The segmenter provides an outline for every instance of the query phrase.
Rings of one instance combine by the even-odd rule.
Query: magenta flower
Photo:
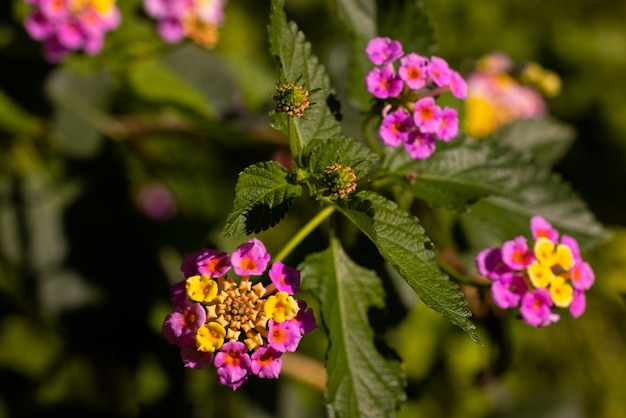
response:
[[[299,290],[300,282],[300,271],[285,265],[281,262],[274,262],[269,272],[269,277],[276,287],[278,291],[283,291],[293,296]]]
[[[263,346],[256,350],[251,357],[251,367],[252,373],[262,378],[278,378],[282,365],[281,357],[283,353],[269,346]]]
[[[269,320],[269,329],[268,340],[271,347],[278,351],[283,352],[287,351],[291,352],[295,351],[302,337],[298,324],[290,320],[278,323],[273,320]]]
[[[449,87],[451,92],[456,98],[461,99],[465,99],[467,95],[467,84],[463,77],[457,72],[453,70],[450,70],[449,75]]]
[[[312,309],[307,309],[307,303],[301,299],[297,301],[299,308],[299,310],[295,318],[290,321],[294,322],[299,328],[301,334],[304,335],[315,329],[317,325],[314,314]]]
[[[521,274],[505,273],[501,278],[493,283],[491,289],[493,299],[497,306],[503,309],[511,308],[519,306],[521,297],[528,291],[528,287],[522,275]]]
[[[441,115],[442,111],[440,107],[436,105],[433,97],[428,96],[418,100],[415,104],[414,107],[413,119],[416,126],[424,133],[435,133],[438,129],[441,122]]]
[[[370,71],[366,77],[367,90],[376,97],[381,99],[385,99],[398,96],[403,88],[403,84],[402,79],[395,74],[393,68],[386,66],[385,67],[375,68]]]
[[[569,308],[571,314],[574,318],[578,318],[583,314],[586,309],[586,296],[584,292],[575,288],[573,296],[573,300]]]
[[[366,47],[365,51],[367,54],[370,61],[377,65],[385,65],[391,63],[402,56],[403,52],[401,43],[395,40],[392,40],[387,37],[380,37],[371,39]]]
[[[458,133],[458,127],[459,123],[457,111],[453,108],[445,107],[441,113],[441,121],[435,132],[438,138],[444,141],[444,142],[448,142],[452,139],[456,137]]]
[[[520,312],[524,321],[530,325],[537,327],[543,327],[559,320],[559,315],[553,314],[550,308],[553,305],[550,293],[547,289],[535,289],[526,293],[522,298]]]
[[[416,129],[410,132],[409,138],[405,144],[405,151],[409,154],[412,159],[424,160],[434,153],[435,149],[435,137],[431,134],[422,132]]]
[[[234,269],[235,273],[241,276],[260,275],[264,272],[270,259],[270,255],[261,241],[255,238],[253,238],[238,247],[231,257],[231,262]]]
[[[593,284],[595,280],[594,273],[589,264],[581,261],[575,264],[572,268],[570,272],[572,286],[576,289],[583,291],[589,289]]]
[[[186,280],[182,280],[171,285],[171,290],[170,299],[175,309],[182,308],[186,303],[188,299],[188,296],[186,292]]]
[[[196,331],[206,322],[206,309],[200,304],[192,304],[188,303],[179,311],[174,311],[166,317],[162,328],[162,332],[168,343],[176,345],[180,347],[192,345],[194,342]]]
[[[504,262],[502,258],[502,249],[499,247],[491,247],[481,251],[476,258],[477,269],[479,274],[493,280],[497,280],[501,278],[503,274],[513,271]]]
[[[534,260],[533,254],[528,247],[526,238],[519,236],[513,240],[505,242],[502,247],[502,258],[505,264],[507,264],[511,269],[518,270],[522,270],[529,266]]]
[[[403,109],[399,108],[385,115],[379,129],[379,134],[384,143],[389,146],[396,147],[403,143],[406,143],[409,137],[409,133],[414,127],[413,121],[410,113]]]
[[[414,90],[418,90],[425,87],[428,76],[428,69],[429,63],[428,59],[412,52],[400,59],[399,75],[410,88]]]
[[[181,357],[184,367],[194,369],[199,369],[210,366],[213,362],[214,358],[214,352],[207,352],[198,350],[195,346],[191,346],[181,347]]]
[[[450,69],[447,62],[443,59],[439,57],[435,56],[431,56],[430,64],[429,69],[429,74],[436,86],[442,87],[448,85],[450,80]]]
[[[217,368],[217,374],[220,384],[228,386],[235,390],[248,380],[248,378],[251,373],[251,361],[250,357],[247,353],[247,349],[244,343],[237,341],[232,341],[224,344],[219,352],[215,355],[214,364]]]

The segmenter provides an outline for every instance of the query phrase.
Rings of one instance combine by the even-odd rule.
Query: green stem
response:
[[[438,257],[437,261],[441,269],[451,277],[451,279],[458,283],[468,285],[477,288],[488,288],[491,286],[488,284],[484,284],[470,278],[460,273],[451,266],[439,258]]]
[[[301,242],[318,226],[335,211],[335,206],[328,206],[315,215],[297,234],[292,237],[278,254],[274,258],[273,262],[280,261],[286,258],[297,245]]]
[[[288,116],[288,135],[290,144],[290,148],[291,152],[294,157],[300,155],[303,147],[296,129],[294,117]]]

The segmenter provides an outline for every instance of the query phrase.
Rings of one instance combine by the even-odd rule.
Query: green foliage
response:
[[[403,389],[404,381],[399,365],[396,361],[386,359],[378,352],[374,343],[374,335],[368,320],[369,308],[382,308],[384,304],[384,293],[380,280],[374,272],[363,268],[353,262],[344,251],[338,239],[333,237],[327,250],[309,255],[301,265],[304,289],[313,292],[320,301],[322,309],[321,314],[331,342],[326,355],[326,365],[328,372],[328,381],[325,394],[329,417],[393,417],[401,402],[405,397]]]
[[[232,211],[227,220],[223,232],[224,236],[236,236],[244,233],[248,234],[261,232],[277,224],[285,215],[289,209],[294,198],[301,194],[301,186],[293,182],[293,178],[286,169],[276,162],[271,161],[254,164],[240,173],[236,188],[236,195]]]
[[[312,105],[301,118],[290,118],[284,113],[272,113],[272,123],[274,127],[284,133],[289,135],[289,120],[293,122],[298,143],[306,146],[311,140],[331,138],[340,134],[340,127],[337,114],[338,110],[329,106],[336,106],[337,101],[324,67],[311,51],[311,45],[307,42],[303,33],[299,31],[297,26],[294,22],[288,23],[283,8],[284,0],[273,0],[271,5],[270,22],[268,29],[269,34],[270,52],[275,59],[278,73],[278,85],[289,83],[303,84],[306,89],[311,93],[309,99]]]
[[[360,228],[363,232],[376,246],[387,262],[399,273],[416,292],[422,301],[428,306],[468,333],[473,340],[479,342],[473,331],[475,327],[468,318],[470,313],[466,306],[466,301],[457,284],[453,282],[437,267],[434,258],[433,246],[417,219],[399,208],[395,203],[371,192],[359,192],[348,205],[340,205],[339,210]]]

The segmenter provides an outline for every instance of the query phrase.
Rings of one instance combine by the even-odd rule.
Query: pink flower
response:
[[[452,139],[457,136],[458,132],[458,124],[459,124],[457,111],[453,108],[445,107],[441,114],[441,121],[435,132],[438,138],[444,141],[444,142],[448,142]]]
[[[187,301],[188,297],[186,290],[186,280],[182,280],[171,285],[170,295],[170,299],[175,309],[182,309],[185,305]]]
[[[409,138],[405,144],[405,149],[412,159],[424,160],[434,153],[435,149],[435,137],[431,134],[422,132],[416,129],[410,132]]]
[[[52,23],[39,11],[38,11],[31,14],[25,18],[24,23],[25,28],[30,36],[35,40],[40,41],[44,40],[50,36],[54,31],[54,27]]]
[[[511,268],[515,270],[522,270],[529,266],[534,260],[533,252],[528,247],[526,238],[520,236],[512,240],[505,242],[502,247],[502,258],[505,264],[506,264]]]
[[[522,298],[520,312],[524,321],[533,326],[538,327],[546,326],[559,320],[559,315],[552,313],[550,308],[553,304],[549,290],[545,289],[535,289],[526,293]]]
[[[430,77],[437,86],[441,87],[445,86],[449,84],[450,76],[450,69],[447,62],[443,59],[436,56],[432,56],[430,61],[429,72]]]
[[[497,306],[503,309],[511,308],[519,306],[521,297],[529,290],[522,274],[506,273],[498,280],[494,281],[491,287],[492,295],[493,299]]]
[[[544,237],[549,239],[553,242],[557,242],[559,235],[558,231],[552,227],[552,225],[542,217],[538,215],[532,217],[530,223],[530,227],[533,237],[536,239],[540,237]]]
[[[265,270],[270,259],[270,255],[261,241],[255,238],[253,238],[238,247],[231,257],[231,262],[234,269],[235,273],[241,276],[254,275],[261,275]]]
[[[573,287],[581,291],[588,290],[593,284],[595,280],[595,276],[593,271],[588,263],[580,261],[575,264],[570,271],[571,281]]]
[[[248,378],[251,373],[251,361],[250,357],[247,353],[247,349],[244,343],[237,341],[232,341],[224,344],[219,352],[215,355],[214,364],[217,368],[217,374],[220,384],[228,386],[235,390],[248,380]]]
[[[387,37],[379,37],[371,39],[366,47],[365,51],[367,54],[370,61],[377,65],[385,65],[391,63],[403,55],[402,46],[400,42],[391,39]]]
[[[403,109],[399,108],[392,112],[385,115],[379,129],[379,134],[384,143],[389,146],[396,147],[401,144],[407,142],[410,130],[415,127],[414,126],[410,113]]]
[[[194,345],[194,341],[196,332],[206,321],[206,309],[200,304],[188,304],[183,307],[181,311],[175,311],[168,315],[163,323],[162,332],[166,339],[170,344],[174,344],[180,347]]]
[[[298,324],[290,320],[278,323],[273,320],[269,320],[269,329],[268,340],[271,347],[280,352],[284,352],[287,351],[292,352],[296,350],[302,337]]]
[[[422,88],[426,85],[426,81],[428,77],[428,69],[429,63],[428,59],[419,55],[414,53],[410,53],[400,59],[399,75],[411,89],[418,90]]]
[[[463,77],[456,71],[450,70],[449,84],[450,90],[455,97],[459,99],[465,99],[467,95],[467,84]]]
[[[312,309],[307,309],[307,305],[305,301],[301,300],[297,301],[299,308],[299,310],[295,318],[290,321],[294,322],[299,328],[301,334],[304,335],[315,329],[317,325],[314,314]]]
[[[84,40],[84,36],[82,31],[79,26],[77,21],[67,21],[58,27],[58,39],[60,44],[64,47],[71,50],[75,50],[79,49],[83,46]]]
[[[413,117],[416,126],[424,133],[433,133],[437,131],[441,122],[441,115],[442,111],[440,107],[436,105],[433,97],[428,96],[420,99],[415,103]]]
[[[576,289],[574,291],[573,298],[572,302],[569,308],[571,315],[575,318],[580,317],[584,312],[586,308],[586,297],[583,291]]]
[[[251,356],[251,369],[253,373],[261,378],[278,378],[282,365],[281,357],[283,353],[269,346],[265,346],[257,349]]]
[[[205,274],[215,278],[220,277],[227,273],[231,266],[231,262],[228,254],[214,249],[206,249],[196,259],[197,270],[199,274]]]
[[[366,77],[367,90],[376,97],[382,99],[398,96],[403,88],[403,84],[402,79],[395,74],[393,68],[387,66],[379,68],[375,68],[370,71]]]
[[[300,282],[300,271],[285,265],[281,262],[274,262],[269,272],[269,277],[276,287],[278,291],[283,291],[293,296],[299,290]]]

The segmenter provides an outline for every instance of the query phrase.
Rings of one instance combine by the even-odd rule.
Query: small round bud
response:
[[[310,106],[309,97],[309,92],[303,86],[299,86],[292,83],[278,87],[276,94],[272,97],[276,102],[275,112],[285,112],[289,116],[302,117],[305,109],[306,109]]]
[[[327,189],[326,194],[330,197],[336,199],[345,199],[348,195],[356,190],[356,175],[350,166],[345,167],[339,164],[334,164],[327,167],[324,171],[323,182]]]

